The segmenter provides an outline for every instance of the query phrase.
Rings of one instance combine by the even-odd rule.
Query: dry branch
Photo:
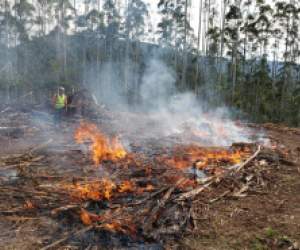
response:
[[[46,147],[51,143],[53,142],[53,139],[49,139],[49,140],[44,143],[43,143],[39,145],[38,145],[30,150],[27,154],[31,154],[38,150],[39,150]]]
[[[1,114],[11,109],[9,108],[11,107],[7,107],[1,111],[0,114]]]
[[[259,175],[256,171],[247,167],[255,160],[265,159],[269,162],[265,150],[261,151],[261,145],[256,150],[254,146],[241,143],[232,146],[240,147],[242,152],[244,148],[250,148],[257,151],[243,162],[231,168],[227,167],[231,162],[222,159],[218,161],[210,160],[207,166],[206,178],[199,178],[197,187],[192,190],[196,182],[190,172],[185,172],[176,168],[168,167],[156,160],[162,149],[156,145],[156,141],[150,145],[150,150],[138,159],[138,154],[132,156],[123,161],[102,163],[100,174],[87,166],[90,162],[84,158],[78,159],[83,154],[73,157],[81,151],[79,146],[75,146],[67,139],[59,147],[47,148],[52,140],[46,142],[29,149],[23,154],[0,158],[4,174],[6,168],[19,167],[18,171],[29,165],[28,172],[19,177],[20,182],[3,182],[0,187],[0,199],[3,201],[9,198],[11,203],[2,202],[0,214],[17,219],[20,214],[20,220],[31,214],[52,216],[56,219],[65,219],[78,229],[78,219],[73,220],[69,218],[79,217],[81,209],[89,216],[91,224],[85,223],[81,217],[81,222],[87,226],[77,231],[67,232],[58,241],[43,243],[48,245],[43,247],[42,250],[53,249],[72,241],[74,237],[81,235],[90,230],[97,228],[111,232],[118,232],[131,235],[129,227],[140,229],[136,232],[138,237],[152,238],[160,240],[167,240],[161,235],[167,234],[178,235],[184,230],[189,230],[188,226],[191,220],[196,226],[196,220],[200,220],[194,214],[198,209],[195,200],[199,198],[198,205],[200,201],[205,205],[227,197],[242,197],[248,189],[244,186],[232,195],[232,187],[241,187],[240,181],[245,178],[238,173],[243,170],[247,175],[249,171],[255,176]],[[97,193],[101,193],[101,188],[92,185],[101,181],[102,176],[107,176],[116,186],[113,190],[110,198],[98,197]],[[132,188],[119,193],[120,184],[128,179],[132,184]],[[91,192],[95,192],[96,196],[92,199],[85,194]],[[268,156],[280,159],[271,150]],[[32,208],[24,206],[27,201],[33,204]],[[68,163],[73,167],[74,161],[77,168],[70,170]],[[170,157],[176,157],[175,153],[170,152]],[[254,185],[260,184],[251,182],[251,191]],[[42,152],[45,147],[47,151],[44,155]],[[220,187],[220,192],[213,192]],[[185,154],[184,149],[178,153]],[[187,184],[181,185],[188,179]],[[179,181],[178,175],[183,177]],[[111,237],[118,237],[113,233]],[[179,185],[181,192],[177,191]],[[249,151],[245,151],[248,156]],[[213,171],[214,169],[223,171]],[[174,179],[178,180],[175,184]],[[73,160],[68,162],[69,158]]]
[[[259,145],[257,151],[249,158],[244,162],[237,167],[236,172],[238,172],[245,167],[256,158],[261,151],[261,145]]]
[[[222,194],[216,198],[210,200],[209,203],[213,203],[223,198],[231,192],[228,190],[226,191]]]
[[[204,190],[208,187],[214,182],[212,181],[208,183],[193,190],[182,194],[174,200],[179,201],[180,201],[188,199],[193,198]]]
[[[76,204],[72,205],[74,204],[70,204],[62,207],[56,208],[51,211],[51,215],[56,216],[60,213],[63,212],[65,212],[71,210],[75,210],[80,208],[80,206]]]
[[[161,208],[163,208],[169,199],[171,195],[177,187],[185,181],[185,178],[182,178],[178,180],[175,185],[170,188],[169,189],[165,194],[161,200],[159,201],[158,202],[157,206],[155,206],[152,210],[150,215],[146,221],[146,225],[144,226],[144,230],[147,231],[152,227],[152,225],[157,219],[158,214]]]

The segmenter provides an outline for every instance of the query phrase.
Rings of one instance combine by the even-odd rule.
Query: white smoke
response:
[[[125,95],[123,91],[123,83],[119,75],[118,68],[118,64],[111,62],[104,64],[98,72],[93,64],[88,67],[90,71],[89,76],[86,81],[87,81],[88,87],[91,93],[97,97],[97,100],[100,100],[104,104],[109,107],[113,109],[119,109],[126,106],[126,100]]]
[[[180,135],[185,133],[193,135],[207,145],[218,146],[228,146],[235,142],[250,142],[249,136],[250,131],[244,127],[238,126],[234,121],[230,119],[230,113],[225,107],[207,111],[203,111],[204,102],[199,101],[192,92],[178,93],[175,86],[176,76],[175,72],[164,64],[159,58],[152,58],[149,62],[143,78],[141,89],[141,93],[143,104],[143,108],[149,111],[148,115],[153,120],[158,121],[161,134],[165,136]]]
[[[161,61],[154,58],[152,58],[148,63],[144,74],[142,78],[142,82],[140,90],[140,94],[142,101],[143,107],[149,110],[156,111],[161,110],[168,105],[170,97],[175,91],[175,73],[169,68]]]
[[[115,107],[122,107],[126,112],[117,116],[116,129],[124,133],[145,138],[160,138],[172,136],[185,137],[182,141],[187,143],[198,141],[206,145],[217,146],[228,146],[235,142],[250,142],[250,132],[247,128],[237,125],[230,117],[230,112],[224,107],[211,110],[204,109],[207,105],[204,101],[198,100],[196,96],[190,92],[181,93],[176,90],[176,73],[161,60],[159,56],[154,56],[149,59],[141,79],[139,90],[140,101],[138,108],[133,108],[128,103],[122,90],[124,86],[120,76],[116,72],[116,67],[111,63],[105,65],[96,81],[97,91],[95,91],[95,85],[93,85],[93,93],[98,94],[98,99],[112,109]],[[131,80],[137,79],[132,70],[129,75]]]

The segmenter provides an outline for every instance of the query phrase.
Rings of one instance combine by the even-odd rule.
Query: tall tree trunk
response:
[[[207,0],[204,0],[204,9],[205,9],[203,21],[202,38],[202,52],[205,57],[207,55],[206,46],[206,40],[207,24]]]
[[[183,66],[181,82],[181,88],[183,88],[184,89],[186,85],[186,76],[188,59],[187,56],[188,56],[187,49],[187,45],[188,27],[188,0],[185,0],[185,12],[184,10],[185,15],[184,34],[184,43],[183,60]]]
[[[225,18],[226,4],[226,0],[222,0],[222,4],[221,9],[222,7],[221,20],[221,32],[220,49],[220,57],[218,61],[218,84],[221,84],[222,82],[222,67],[223,63],[224,45],[224,34],[225,22]]]
[[[207,21],[206,25],[207,23],[206,31],[208,31],[210,27],[211,9],[211,0],[208,0],[207,11]],[[210,51],[209,50],[210,46],[210,39],[211,38],[207,37],[206,42],[206,50]]]
[[[202,25],[202,6],[203,0],[200,0],[199,8],[199,12],[198,29],[197,47],[197,61],[196,78],[196,82],[195,87],[196,85],[195,91],[197,96],[199,94],[200,82],[199,83],[200,77],[200,63],[199,59],[200,55],[200,49],[201,35],[202,29],[201,31]]]
[[[234,42],[233,47],[232,64],[232,95],[231,99],[232,103],[234,103],[234,99],[236,87],[237,77],[237,55],[238,57],[237,49],[239,37],[238,34],[238,29],[237,32],[237,37],[235,41]]]
[[[285,108],[286,100],[286,93],[287,79],[287,75],[289,68],[289,64],[288,60],[289,60],[288,56],[289,42],[289,38],[290,22],[290,18],[288,15],[286,22],[286,30],[285,47],[284,66],[284,70],[283,75],[284,73],[283,79],[283,83],[281,95],[281,99],[280,110],[281,110],[280,115],[280,120],[283,121],[284,119],[284,115],[286,107]]]
[[[74,26],[75,34],[77,33],[77,27],[78,29],[77,24],[77,5],[76,0],[74,0],[73,3],[74,10],[75,22]]]
[[[85,85],[87,85],[86,79],[87,81],[87,36],[86,32],[88,32],[87,25],[87,23],[85,23],[85,26],[86,28],[83,34],[83,41],[84,39],[83,48],[83,73],[84,71],[83,78],[83,85],[87,86]],[[85,1],[84,10],[84,16],[86,17],[88,13],[89,9],[88,3],[89,2]]]
[[[96,40],[97,46],[96,44],[97,50],[96,60],[97,70],[97,77],[100,69],[100,34],[101,36],[100,31],[101,20],[99,19],[98,27],[97,28]],[[101,10],[100,8],[101,4],[100,0],[97,0],[97,10],[99,14]]]
[[[126,27],[125,28],[126,32],[126,36],[125,53],[125,57],[124,74],[124,83],[125,91],[126,95],[128,95],[129,87],[129,67],[130,63],[129,62],[130,39],[129,22],[128,24],[129,12],[130,0],[126,0],[125,5],[126,3],[126,19],[125,23]]]
[[[175,29],[174,40],[174,66],[176,73],[178,69],[178,49],[176,45],[178,36],[178,32],[176,27]],[[177,7],[177,1],[175,0],[173,0],[173,3],[175,7],[176,10]]]
[[[66,36],[67,36],[66,32],[67,32],[64,24],[65,18],[65,5],[63,1],[62,5],[61,16],[61,23],[63,46],[63,77],[65,82],[67,79],[67,73],[66,75],[67,69],[67,51]]]
[[[237,79],[237,74],[238,56],[238,48],[240,37],[240,25],[237,19],[235,24],[236,30],[236,37],[234,41],[233,48],[233,62],[232,83],[232,103],[234,103],[235,91],[236,91]],[[239,5],[238,7],[240,10],[241,1],[242,0],[239,0],[238,5]]]
[[[5,66],[8,73],[8,81],[10,81],[10,60],[9,54],[10,42],[10,29],[8,19],[9,21],[10,5],[8,2],[5,2],[5,15],[6,21],[5,25],[6,41],[6,46],[7,48],[5,52],[6,60],[6,66]],[[9,82],[6,87],[6,93],[7,103],[10,103],[11,98],[10,97],[10,82]]]

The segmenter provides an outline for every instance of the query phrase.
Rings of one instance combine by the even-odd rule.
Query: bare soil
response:
[[[268,249],[299,249],[300,239],[300,150],[300,129],[291,129],[283,126],[267,124],[263,126],[272,142],[286,151],[289,159],[293,159],[298,164],[295,166],[280,165],[273,169],[269,169],[268,174],[270,181],[262,193],[255,193],[247,195],[246,197],[233,200],[224,199],[207,206],[205,214],[198,223],[198,231],[184,238],[181,243],[181,249],[251,249],[255,250]]]

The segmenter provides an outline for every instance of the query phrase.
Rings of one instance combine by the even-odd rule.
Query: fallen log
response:
[[[215,182],[213,181],[210,182],[193,190],[182,194],[174,200],[179,201],[180,201],[193,198],[200,193],[210,186],[210,185]]]
[[[244,162],[240,164],[239,165],[236,170],[236,172],[238,172],[245,167],[256,158],[261,151],[261,145],[259,145],[257,151],[249,158]]]

